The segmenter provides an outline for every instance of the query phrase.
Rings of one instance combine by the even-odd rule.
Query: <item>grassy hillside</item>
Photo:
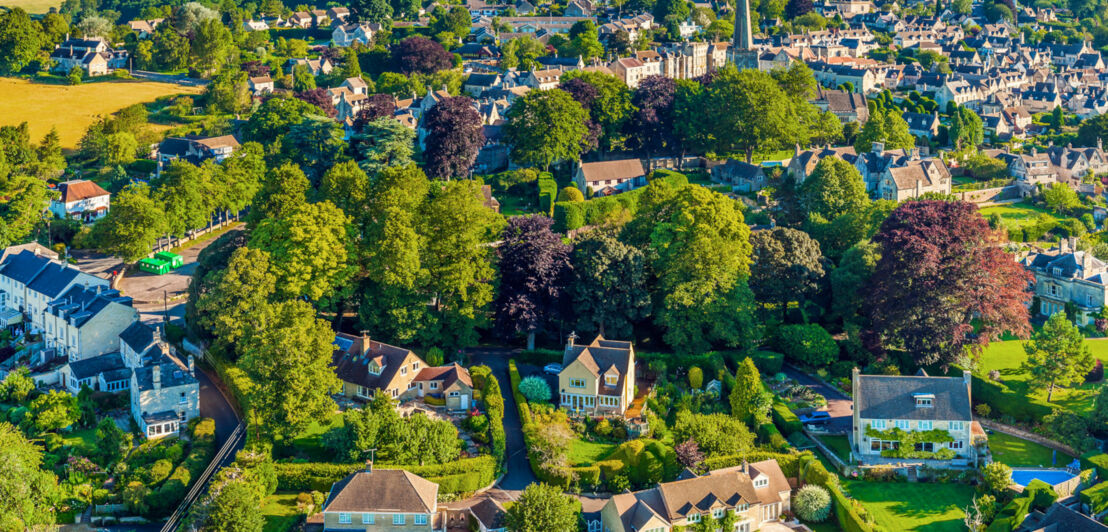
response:
[[[61,0],[0,0],[0,6],[14,8],[18,7],[32,14],[44,13],[48,12],[51,7],[59,7],[61,4]]]

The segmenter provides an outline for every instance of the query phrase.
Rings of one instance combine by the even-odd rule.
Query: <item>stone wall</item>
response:
[[[1008,186],[961,192],[955,192],[955,195],[964,201],[972,203],[984,203],[1002,201],[1020,198],[1020,187],[1016,185],[1008,185]]]

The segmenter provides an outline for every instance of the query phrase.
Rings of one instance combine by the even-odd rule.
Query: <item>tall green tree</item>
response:
[[[323,174],[319,189],[319,194],[322,199],[329,201],[337,206],[356,222],[362,220],[366,206],[367,194],[370,187],[369,176],[353,161],[344,161],[333,166]]]
[[[0,247],[23,241],[43,224],[43,211],[48,206],[51,195],[43,179],[21,175],[7,175],[5,168],[5,155],[0,151],[0,193],[5,199],[0,205]]]
[[[252,98],[250,92],[246,73],[239,70],[225,69],[212,79],[205,89],[205,95],[208,107],[210,113],[223,113],[237,115],[245,113],[249,110],[252,104]]]
[[[715,151],[720,154],[741,153],[749,164],[755,153],[766,153],[787,148],[807,139],[798,106],[768,73],[752,70],[737,71],[732,65],[720,70],[706,89],[705,97],[707,108],[713,109],[713,119],[708,124]]]
[[[210,173],[215,170],[213,166],[198,167],[188,162],[178,160],[171,163],[153,183],[155,196],[161,204],[166,217],[166,231],[178,237],[185,237],[191,231],[206,227],[210,223],[215,207],[214,203],[218,196],[214,192]]]
[[[222,184],[222,193],[217,200],[217,206],[235,215],[252,204],[261,187],[267,171],[262,145],[256,142],[246,142],[229,157],[225,159],[217,166],[218,172],[218,179]]]
[[[43,455],[39,447],[24,437],[16,427],[6,422],[0,422],[0,463],[5,464],[0,470],[0,528],[7,530],[25,530],[47,528],[55,525],[55,509],[62,500],[55,475],[42,464]]]
[[[270,218],[280,218],[288,215],[306,203],[306,193],[311,185],[300,167],[287,163],[267,173],[261,187],[254,200],[253,206],[247,218],[249,227],[256,226],[260,221]]]
[[[429,273],[423,259],[426,248],[427,233],[421,227],[420,212],[429,196],[430,184],[424,172],[413,164],[407,166],[388,168],[379,173],[370,188],[363,228],[366,255],[359,317],[363,326],[386,338],[402,343],[413,341],[428,324],[427,298],[424,291],[428,281]]]
[[[360,166],[370,175],[392,166],[405,166],[412,162],[416,132],[396,120],[386,117],[372,121],[365,126],[360,134],[353,139],[353,148]]]
[[[484,204],[484,197],[477,182],[468,180],[433,185],[429,199],[419,211],[419,232],[426,241],[423,263],[428,272],[426,295],[430,296],[433,324],[424,333],[424,344],[451,347],[463,347],[476,344],[477,339],[477,326],[484,323],[486,310],[493,298],[493,283],[496,275],[493,263],[494,249],[489,244],[495,240],[503,226],[503,219]]]
[[[572,258],[574,276],[569,288],[573,310],[579,330],[586,332],[595,331],[612,338],[630,338],[634,324],[646,318],[650,312],[650,298],[647,289],[646,257],[640,250],[625,244],[606,232],[592,231],[574,243]]]
[[[699,352],[708,350],[715,343],[736,346],[756,336],[752,316],[753,297],[747,284],[750,274],[750,231],[737,204],[720,194],[698,186],[686,186],[675,189],[664,180],[652,181],[640,198],[639,212],[625,230],[625,238],[641,246],[651,258],[651,267],[656,279],[652,294],[656,324],[663,328],[666,343],[680,352]]]
[[[150,188],[144,184],[135,184],[127,187],[112,198],[112,208],[106,216],[97,222],[92,231],[93,240],[100,251],[121,257],[126,262],[134,262],[144,257],[150,253],[155,242],[166,230],[166,216],[159,202],[151,196]]]
[[[1077,326],[1071,323],[1064,312],[1059,312],[1052,315],[1040,330],[1035,332],[1030,340],[1023,345],[1028,358],[1021,364],[1020,370],[1031,375],[1028,381],[1032,388],[1047,391],[1047,402],[1051,401],[1056,387],[1066,387],[1083,381],[1085,375],[1092,370],[1095,363],[1083,334]]]
[[[815,293],[825,272],[821,261],[822,255],[819,244],[805,233],[795,229],[778,227],[771,230],[760,231],[751,235],[752,255],[750,286],[757,299],[763,302],[776,304],[780,308],[782,321],[786,321],[789,302],[797,301],[801,309],[805,300]]]
[[[840,318],[845,322],[852,321],[857,321],[862,307],[864,290],[875,269],[879,255],[877,246],[870,242],[863,241],[846,250],[839,261],[839,265],[830,271],[829,275],[832,293],[832,303],[831,308],[832,314]]]
[[[955,149],[970,148],[977,149],[975,148],[984,142],[984,126],[980,117],[972,110],[965,107],[959,107],[952,116],[951,120],[951,124],[949,132],[950,140]]]
[[[308,115],[300,123],[292,125],[284,136],[281,145],[283,154],[287,159],[300,167],[309,178],[313,185],[317,185],[322,174],[343,158],[346,146],[343,140],[344,135],[342,126],[336,121],[324,116]]]
[[[331,367],[334,334],[328,323],[315,317],[315,310],[306,302],[299,300],[288,300],[256,311],[267,313],[264,326],[248,335],[242,348],[243,355],[238,364],[253,381],[254,386],[248,390],[248,399],[255,427],[261,434],[286,438],[299,433],[314,420],[323,418],[334,411],[335,405],[330,396],[341,388],[341,384]]]
[[[242,128],[243,138],[248,141],[254,141],[264,146],[269,146],[282,137],[292,125],[301,123],[308,115],[318,115],[323,111],[315,106],[300,99],[290,97],[279,94],[268,97],[250,116]]]
[[[263,315],[257,309],[264,309],[276,291],[276,276],[272,273],[269,254],[261,249],[237,248],[232,254],[226,268],[209,273],[211,289],[205,293],[197,300],[196,305],[200,314],[199,325],[212,333],[218,343],[233,349],[249,332],[262,326]]]
[[[42,32],[38,24],[34,22],[22,8],[16,7],[4,13],[0,13],[0,73],[8,75],[16,73],[20,71],[36,58],[42,45]]]
[[[729,396],[729,400],[732,416],[745,422],[755,421],[759,417],[764,416],[769,406],[769,402],[764,391],[759,372],[752,360],[748,357],[740,362],[735,374],[735,381]]]
[[[870,117],[857,136],[854,142],[854,148],[859,153],[872,151],[874,143],[882,143],[885,150],[905,149],[914,147],[915,140],[910,133],[906,122],[901,115],[896,112],[885,112],[875,109],[870,112]]]
[[[302,205],[283,217],[263,219],[251,232],[250,247],[266,251],[271,255],[272,269],[277,278],[277,295],[287,298],[304,297],[315,302],[331,294],[352,275],[352,266],[350,258],[351,240],[349,220],[342,211],[329,202]]]
[[[226,25],[218,18],[203,20],[195,30],[190,40],[193,64],[202,72],[209,73],[219,70],[228,60],[228,55],[234,47],[234,41]]]
[[[510,507],[505,517],[506,527],[514,532],[573,532],[577,530],[578,512],[578,504],[569,496],[563,493],[559,488],[543,483],[532,483],[524,489],[518,501]]]
[[[602,150],[609,151],[622,147],[624,143],[624,127],[634,110],[631,100],[631,92],[621,80],[612,75],[603,73],[579,70],[568,72],[562,79],[563,83],[579,78],[596,89],[596,96],[586,105],[582,102],[591,117],[601,128],[599,143]]]
[[[214,497],[209,510],[206,529],[218,532],[260,532],[265,524],[265,517],[258,510],[262,503],[259,487],[245,478],[239,478],[230,481],[221,487]]]
[[[532,91],[516,101],[508,111],[505,132],[507,141],[511,146],[511,157],[517,163],[526,165],[539,166],[546,170],[556,162],[578,160],[587,140],[588,129],[586,123],[589,117],[585,109],[564,91],[557,89],[542,91]]]

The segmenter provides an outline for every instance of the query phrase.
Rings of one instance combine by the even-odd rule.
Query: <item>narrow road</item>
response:
[[[853,421],[853,402],[851,398],[796,368],[787,364],[782,370],[788,377],[809,388],[824,397],[827,401],[827,407],[820,410],[829,412],[832,416],[830,421],[823,426],[831,432],[842,433],[850,432]]]
[[[491,368],[500,385],[505,405],[504,427],[506,435],[507,473],[496,486],[496,490],[503,492],[512,500],[528,485],[538,481],[531,469],[528,459],[522,431],[522,424],[515,399],[512,393],[508,372],[508,361],[517,350],[506,348],[473,348],[466,351],[474,364],[485,364]]]
[[[171,83],[186,86],[193,86],[202,87],[208,85],[211,81],[195,78],[191,78],[182,74],[178,75],[163,74],[154,72],[136,70],[132,70],[131,75],[136,78],[165,83]]]

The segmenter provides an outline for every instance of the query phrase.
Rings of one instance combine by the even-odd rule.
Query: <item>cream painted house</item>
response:
[[[975,436],[984,436],[983,431],[978,433],[973,428],[971,393],[971,373],[967,370],[959,377],[932,377],[921,371],[913,376],[862,375],[856,367],[853,372],[853,454],[863,461],[878,461],[883,457],[897,459],[896,455],[904,443],[899,438],[917,439],[907,451],[934,453],[947,449],[954,451],[956,459],[976,462]],[[905,434],[932,431],[932,437],[924,438]]]
[[[735,532],[751,532],[761,529],[764,523],[779,521],[779,517],[790,510],[791,490],[788,480],[774,459],[712,471],[699,477],[686,471],[681,479],[673,482],[659,483],[656,488],[630,493],[617,494],[608,501],[600,512],[603,530],[613,532],[668,532],[679,526],[687,530],[711,517],[718,524],[725,519],[733,520]],[[789,528],[781,523],[776,530]]]
[[[336,374],[343,384],[343,393],[346,397],[370,400],[379,392],[384,393],[391,398],[401,400],[430,396],[443,399],[447,407],[454,410],[466,410],[473,404],[473,387],[469,371],[456,364],[436,367],[429,365],[411,350],[372,340],[368,335],[356,336],[338,332],[335,339],[332,365]]]
[[[570,334],[563,358],[563,368],[558,377],[560,406],[567,409],[595,414],[623,414],[635,398],[635,359],[632,343],[624,341],[608,340],[599,335],[588,345],[575,345],[576,334]]]
[[[358,531],[362,532],[385,531],[435,531],[443,528],[436,522],[438,485],[406,471],[391,469],[369,469],[355,472],[333,485],[322,507],[323,531]]]

